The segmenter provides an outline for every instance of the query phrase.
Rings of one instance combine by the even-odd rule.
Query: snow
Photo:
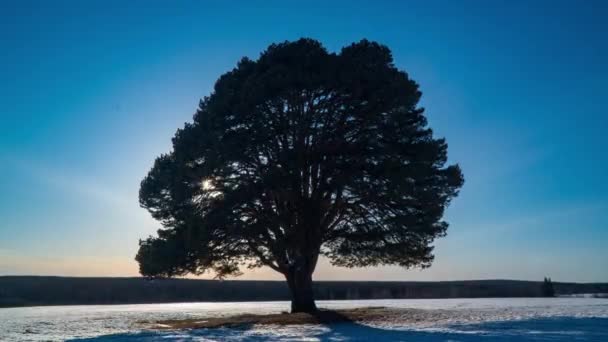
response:
[[[409,330],[380,328],[357,324],[338,324],[326,327],[310,326],[271,328],[258,329],[254,328],[234,329],[197,330],[178,333],[147,333],[125,334],[78,340],[91,342],[100,341],[128,342],[143,341],[165,341],[169,340],[184,341],[423,341],[459,341],[463,342],[484,341],[606,341],[608,337],[608,319],[569,319],[552,319],[467,325],[459,328],[443,329]]]
[[[608,300],[596,298],[502,298],[496,299],[375,300],[371,301],[320,301],[318,306],[332,309],[374,306],[381,306],[407,309],[402,316],[389,321],[371,325],[348,323],[325,326],[313,325],[287,326],[249,326],[236,329],[208,329],[177,331],[153,331],[146,329],[150,322],[166,319],[200,318],[219,315],[231,315],[239,313],[274,313],[284,311],[289,307],[286,302],[238,303],[197,303],[101,306],[73,306],[0,309],[0,341],[60,341],[64,340],[98,342],[113,341],[137,342],[144,341],[392,341],[608,341]]]

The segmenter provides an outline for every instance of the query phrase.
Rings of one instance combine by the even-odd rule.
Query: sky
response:
[[[209,94],[216,79],[244,56],[255,59],[270,43],[307,37],[320,40],[330,52],[364,38],[386,44],[392,51],[396,65],[420,84],[427,116],[436,136],[447,138],[449,159],[461,165],[466,181],[459,197],[455,199],[444,217],[450,224],[447,237],[437,240],[433,267],[423,270],[406,270],[395,267],[355,269],[334,268],[322,259],[314,279],[369,280],[543,279],[547,275],[558,281],[608,282],[608,112],[608,1],[309,1],[305,2],[271,1],[5,1],[0,1],[0,275],[136,276],[135,256],[139,240],[153,234],[160,227],[138,203],[138,186],[157,156],[168,151],[175,130],[191,119],[201,97]],[[265,269],[245,273],[240,279],[282,279],[279,274]]]

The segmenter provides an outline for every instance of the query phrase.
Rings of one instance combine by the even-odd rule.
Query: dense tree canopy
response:
[[[239,274],[241,267],[269,267],[285,275],[294,295],[292,311],[313,311],[312,276],[319,256],[324,255],[335,265],[351,267],[390,265],[428,267],[433,259],[432,240],[445,235],[448,225],[442,218],[444,210],[464,182],[458,165],[447,166],[447,145],[444,139],[435,139],[418,104],[421,94],[416,83],[394,66],[390,50],[385,46],[364,40],[346,47],[338,53],[330,53],[316,40],[302,39],[297,41],[271,45],[255,61],[244,57],[234,69],[219,78],[211,95],[201,100],[193,121],[177,131],[173,140],[173,152],[159,156],[140,186],[140,204],[164,225],[157,235],[141,241],[137,258],[142,275],[161,277],[213,271],[220,277]]]

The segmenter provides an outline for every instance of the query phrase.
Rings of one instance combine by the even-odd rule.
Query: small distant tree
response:
[[[553,284],[550,278],[545,277],[542,286],[542,293],[544,297],[555,297],[555,293],[554,289]]]
[[[421,93],[416,82],[394,66],[390,50],[385,46],[364,40],[346,47],[338,53],[330,53],[318,41],[303,39],[269,46],[256,61],[244,57],[234,69],[219,78],[211,95],[201,100],[193,121],[177,131],[173,139],[173,152],[159,156],[141,184],[139,203],[163,224],[157,235],[141,241],[137,258],[142,276],[165,277],[210,271],[221,277],[240,274],[242,266],[252,268],[266,266],[284,275],[292,295],[292,312],[311,312],[316,310],[313,294],[312,277],[320,255],[327,257],[333,265],[352,267],[390,265],[427,267],[431,264],[434,239],[445,235],[448,224],[442,220],[443,212],[464,182],[458,165],[447,166],[447,145],[444,139],[435,138],[418,103]]]

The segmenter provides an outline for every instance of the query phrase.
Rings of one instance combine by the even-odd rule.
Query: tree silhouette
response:
[[[317,40],[301,39],[297,41],[270,45],[256,61],[244,57],[234,69],[219,78],[211,95],[202,99],[192,121],[177,131],[173,139],[173,152],[159,156],[141,184],[139,203],[164,225],[157,235],[141,241],[137,258],[142,276],[165,277],[210,271],[221,277],[240,274],[241,267],[269,267],[285,276],[292,294],[292,312],[316,311],[313,295],[312,276],[320,254],[327,257],[333,265],[352,267],[390,265],[427,267],[431,265],[434,239],[445,235],[448,224],[442,220],[444,210],[463,184],[463,177],[457,165],[446,166],[447,145],[444,139],[435,139],[418,104],[421,94],[416,83],[394,66],[390,50],[381,44],[364,40],[343,48],[340,53],[329,53]]]
[[[555,296],[555,292],[551,278],[549,278],[545,277],[542,286],[542,293],[544,297],[553,297]]]

